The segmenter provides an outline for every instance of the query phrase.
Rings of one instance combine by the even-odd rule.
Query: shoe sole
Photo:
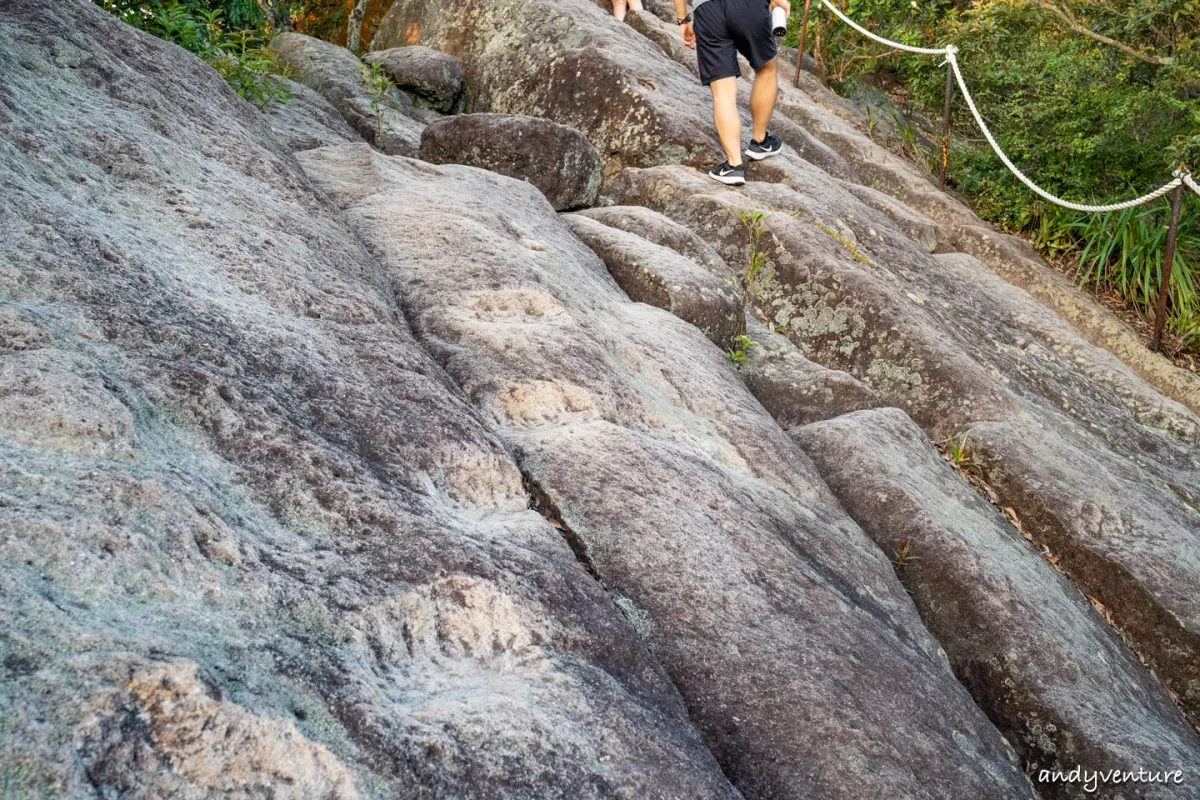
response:
[[[778,150],[755,152],[748,150],[744,151],[744,155],[752,160],[759,161],[778,155],[782,149]]]
[[[710,178],[725,185],[736,186],[745,185],[746,181],[745,177],[730,175],[731,176],[722,177],[711,173],[707,173]]]

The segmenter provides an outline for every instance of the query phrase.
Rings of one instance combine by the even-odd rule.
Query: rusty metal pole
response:
[[[1152,340],[1148,346],[1151,351],[1161,352],[1163,348],[1162,340],[1165,329],[1170,286],[1172,281],[1177,242],[1177,236],[1182,207],[1184,187],[1181,185],[1176,188],[1173,198],[1171,217],[1162,267],[1162,273],[1157,301],[1156,314]]]
[[[942,146],[939,184],[942,191],[946,188],[951,129],[951,110],[954,86],[953,77],[953,68],[948,61],[946,65],[947,73],[944,110],[944,125]]]
[[[803,59],[805,51],[807,35],[807,30],[810,13],[810,9],[812,0],[805,0],[801,24],[801,33],[798,54],[798,59],[796,72],[794,80],[794,85],[799,87],[800,83],[800,74],[803,68]]]

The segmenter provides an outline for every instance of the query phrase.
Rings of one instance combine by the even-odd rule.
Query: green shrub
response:
[[[364,63],[360,65],[361,81],[367,92],[370,102],[370,109],[376,120],[376,146],[382,146],[382,139],[385,131],[384,114],[393,91],[393,84],[381,65],[377,63],[368,65]]]
[[[275,56],[267,47],[270,31],[257,3],[247,0],[234,0],[204,4],[193,2],[150,0],[129,3],[118,0],[99,0],[99,4],[124,21],[160,38],[172,42],[197,55],[213,66],[239,95],[263,111],[271,102],[287,103],[291,98],[283,79],[290,73],[286,67],[279,65]]]

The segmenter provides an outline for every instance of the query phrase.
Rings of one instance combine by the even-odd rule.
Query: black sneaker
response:
[[[745,185],[746,181],[745,174],[745,165],[732,166],[726,161],[721,164],[713,167],[707,173],[709,177],[725,185]]]
[[[762,160],[778,154],[781,150],[783,145],[780,139],[772,134],[768,131],[761,142],[752,140],[749,146],[745,151],[744,155],[754,160]]]

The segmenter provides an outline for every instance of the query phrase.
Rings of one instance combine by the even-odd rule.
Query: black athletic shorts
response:
[[[737,56],[740,52],[756,71],[777,55],[777,45],[771,27],[770,0],[708,0],[695,8],[693,28],[695,32],[700,76],[701,81],[705,86],[718,79],[741,76]]]

